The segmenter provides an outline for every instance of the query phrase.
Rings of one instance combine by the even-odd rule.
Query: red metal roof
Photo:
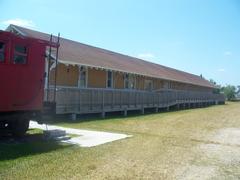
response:
[[[152,77],[186,83],[201,86],[215,88],[215,86],[208,81],[204,79],[199,76],[178,70],[157,64],[146,61],[136,58],[114,52],[107,50],[95,47],[84,44],[64,38],[60,38],[59,59],[63,62],[75,64],[79,64],[96,67],[107,69],[114,70],[147,76]],[[32,30],[14,25],[9,25],[11,26],[7,29],[12,28],[22,33],[25,36],[37,38],[45,40],[50,40],[50,35],[48,34]],[[54,37],[54,38],[56,42],[56,37]]]

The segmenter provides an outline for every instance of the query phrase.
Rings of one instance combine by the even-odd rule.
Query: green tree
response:
[[[216,81],[215,81],[212,79],[210,79],[209,82],[215,85],[217,84]]]
[[[236,87],[238,88],[238,89],[236,93],[236,97],[239,101],[240,99],[240,85]]]
[[[213,93],[218,94],[220,93],[221,85],[217,84],[216,81],[215,81],[212,79],[211,79],[208,81],[216,87],[213,91]]]
[[[221,89],[228,101],[229,100],[234,100],[235,99],[236,91],[236,87],[231,85],[227,85],[227,86],[221,88],[223,89]]]
[[[236,87],[238,87],[237,95],[238,94],[240,94],[240,85]]]

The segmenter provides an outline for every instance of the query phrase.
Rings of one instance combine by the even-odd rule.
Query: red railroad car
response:
[[[18,36],[10,32],[0,31],[0,127],[1,131],[8,131],[15,135],[20,135],[24,134],[27,130],[29,125],[29,120],[41,112],[43,107],[44,86],[45,62],[45,56],[47,46],[54,46],[49,42],[32,38]]]

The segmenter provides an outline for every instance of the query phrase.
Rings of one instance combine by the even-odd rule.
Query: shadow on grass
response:
[[[44,119],[44,123],[52,124],[56,125],[59,123],[71,123],[71,124],[84,122],[99,121],[113,120],[120,119],[132,118],[140,116],[147,116],[148,115],[153,113],[149,112],[145,112],[145,114],[143,115],[140,114],[140,111],[134,110],[130,110],[132,111],[128,111],[128,115],[126,116],[124,116],[122,111],[110,112],[106,112],[106,117],[104,118],[102,118],[100,113],[84,114],[77,115],[77,120],[72,120],[71,118],[71,114],[67,115],[58,115],[54,117],[46,119]]]
[[[86,122],[101,121],[113,120],[122,119],[122,120],[132,118],[142,117],[150,115],[158,114],[163,113],[169,113],[178,111],[175,109],[177,108],[171,107],[168,112],[166,109],[166,108],[159,109],[159,112],[155,113],[155,108],[146,108],[144,114],[143,113],[142,115],[140,110],[129,110],[126,117],[123,112],[124,111],[111,112],[107,112],[105,118],[101,118],[101,114],[97,113],[91,114],[82,114],[77,116],[77,120],[71,120],[71,118],[70,114],[68,115],[58,115],[54,117],[47,119],[44,120],[44,124],[45,123],[56,125],[62,123],[66,123],[77,124]],[[188,110],[190,109],[185,109]]]
[[[36,155],[50,152],[67,148],[73,145],[69,145],[61,144],[60,142],[44,140],[43,135],[43,134],[38,133],[40,134],[29,134],[19,139],[13,139],[12,137],[8,136],[0,137],[0,161],[11,160],[24,157]]]
[[[104,118],[102,118],[100,113],[86,114],[77,115],[77,119],[76,120],[72,120],[71,118],[71,114],[60,115],[56,115],[55,117],[48,118],[43,120],[43,124],[44,123],[55,125],[63,123],[77,124],[86,122],[97,121],[103,121],[120,119],[125,120],[123,119],[133,118],[142,117],[150,115],[159,114],[172,113],[180,111],[187,111],[197,109],[213,107],[215,106],[197,107],[186,108],[180,107],[180,109],[175,105],[168,108],[170,109],[168,111],[167,108],[159,108],[159,110],[156,114],[156,108],[145,108],[144,113],[142,115],[140,110],[130,110],[127,112],[127,116],[124,116],[124,111],[108,112],[106,112],[106,117]],[[223,105],[228,105],[228,103],[227,103]]]

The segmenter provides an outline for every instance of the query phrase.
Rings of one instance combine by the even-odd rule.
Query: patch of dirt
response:
[[[206,157],[214,160],[218,162],[218,163],[222,163],[226,165],[233,165],[240,164],[240,129],[238,128],[223,128],[225,129],[220,129],[215,133],[211,136],[209,138],[209,142],[213,143],[209,143],[201,144],[199,148]]]
[[[239,177],[240,171],[239,173],[240,161],[240,128],[224,128],[216,131],[212,134],[207,136],[204,140],[192,139],[190,140],[199,143],[196,149],[192,149],[194,153],[199,155],[189,164],[181,168],[176,170],[176,175],[177,179],[182,179],[186,180],[195,179],[230,179],[228,178],[236,179],[236,177]]]
[[[217,177],[217,171],[216,167],[212,166],[200,166],[194,165],[190,165],[181,173],[182,174],[177,176],[177,179],[188,180],[204,180],[211,179],[215,177]]]
[[[240,164],[240,148],[233,146],[227,146],[216,144],[202,144],[200,147],[200,148],[202,151],[204,156],[207,156],[204,158],[208,158],[211,159],[217,163],[222,163],[226,165],[233,165]]]
[[[224,128],[226,129],[221,129],[217,131],[215,135],[214,134],[212,138],[211,139],[211,140],[222,144],[231,145],[239,146],[240,148],[240,128]]]

